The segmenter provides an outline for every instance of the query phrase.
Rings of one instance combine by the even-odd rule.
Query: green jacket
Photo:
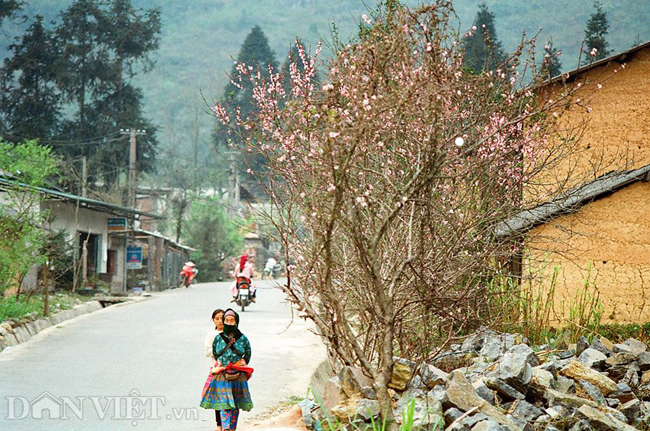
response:
[[[251,349],[249,341],[245,335],[241,334],[237,340],[231,348],[226,349],[227,345],[227,336],[223,334],[218,334],[213,341],[213,356],[224,366],[237,362],[243,357],[247,364],[250,364],[251,354]]]

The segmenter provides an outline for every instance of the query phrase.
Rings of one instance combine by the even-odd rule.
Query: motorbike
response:
[[[236,304],[240,306],[243,313],[246,307],[252,303],[252,295],[250,287],[250,280],[244,277],[240,277],[237,281],[237,291]]]
[[[263,270],[262,278],[267,277],[277,279],[282,270],[282,265],[272,258],[270,258],[267,262]]]
[[[190,285],[199,271],[195,268],[195,264],[192,262],[186,262],[183,267],[180,273],[181,277],[181,287],[189,288]]]

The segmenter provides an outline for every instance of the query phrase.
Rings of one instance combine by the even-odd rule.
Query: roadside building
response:
[[[580,141],[580,148],[573,169],[591,170],[591,180],[586,176],[558,199],[517,215],[499,228],[499,235],[523,235],[526,249],[521,272],[534,284],[540,279],[542,291],[551,292],[555,321],[560,322],[581,307],[593,308],[595,297],[602,305],[602,323],[623,322],[648,322],[650,318],[650,165],[650,42],[570,72],[565,78],[570,83],[584,83],[576,97],[584,100],[585,109],[573,109],[562,114],[561,120],[567,124],[579,121],[588,116],[588,126]],[[562,86],[557,78],[540,90],[547,97]]]
[[[109,286],[112,293],[118,293],[140,287],[147,290],[168,288],[176,285],[182,264],[189,259],[189,253],[193,250],[157,233],[146,231],[140,228],[141,221],[145,220],[149,223],[162,219],[160,215],[99,200],[79,196],[53,189],[40,187],[35,189],[43,196],[39,210],[48,214],[48,229],[53,232],[64,231],[66,242],[73,244],[73,271],[75,278],[74,282],[79,288],[94,287],[101,281]],[[35,266],[23,281],[23,286],[27,291],[37,286],[39,270]],[[0,177],[0,203],[4,189],[16,186],[11,180]],[[135,258],[128,262],[127,255]],[[140,279],[145,271],[144,283]]]

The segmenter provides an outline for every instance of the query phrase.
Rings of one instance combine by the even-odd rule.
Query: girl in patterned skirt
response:
[[[238,330],[239,318],[238,314],[232,309],[227,309],[223,316],[223,332],[215,337],[213,343],[213,355],[217,362],[217,366],[213,368],[211,382],[206,386],[200,407],[208,409],[214,409],[220,411],[221,423],[223,431],[235,431],[236,429],[240,410],[250,411],[253,406],[247,382],[253,370],[247,366],[251,357],[251,349],[249,341],[245,335]]]
[[[205,398],[207,389],[212,381],[213,377],[211,373],[212,368],[216,365],[216,361],[213,355],[213,351],[212,347],[215,337],[219,335],[223,330],[223,318],[224,310],[220,309],[216,309],[212,314],[212,320],[216,328],[208,333],[205,340],[205,353],[207,358],[208,356],[210,363],[210,368],[207,379],[202,392],[202,400]],[[215,409],[215,415],[217,427],[216,427],[215,431],[222,431],[220,411]]]

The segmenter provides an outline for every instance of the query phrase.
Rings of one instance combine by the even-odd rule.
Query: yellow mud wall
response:
[[[557,112],[560,135],[565,138],[576,138],[575,151],[551,170],[553,179],[573,177],[569,184],[579,184],[611,171],[629,170],[650,164],[650,47],[634,53],[626,61],[614,62],[591,69],[576,76],[567,86],[582,85],[575,95],[570,109]],[[542,100],[559,99],[566,88],[557,84],[540,89],[539,95]]]
[[[585,205],[576,213],[558,218],[529,232],[527,239],[528,255],[526,267],[541,270],[541,276],[533,281],[533,286],[542,286],[546,292],[550,287],[554,266],[559,267],[553,302],[557,323],[569,317],[570,304],[576,305],[577,299],[591,266],[589,279],[594,283],[590,290],[596,289],[604,309],[602,323],[640,323],[650,321],[650,183],[637,182],[610,195]]]

